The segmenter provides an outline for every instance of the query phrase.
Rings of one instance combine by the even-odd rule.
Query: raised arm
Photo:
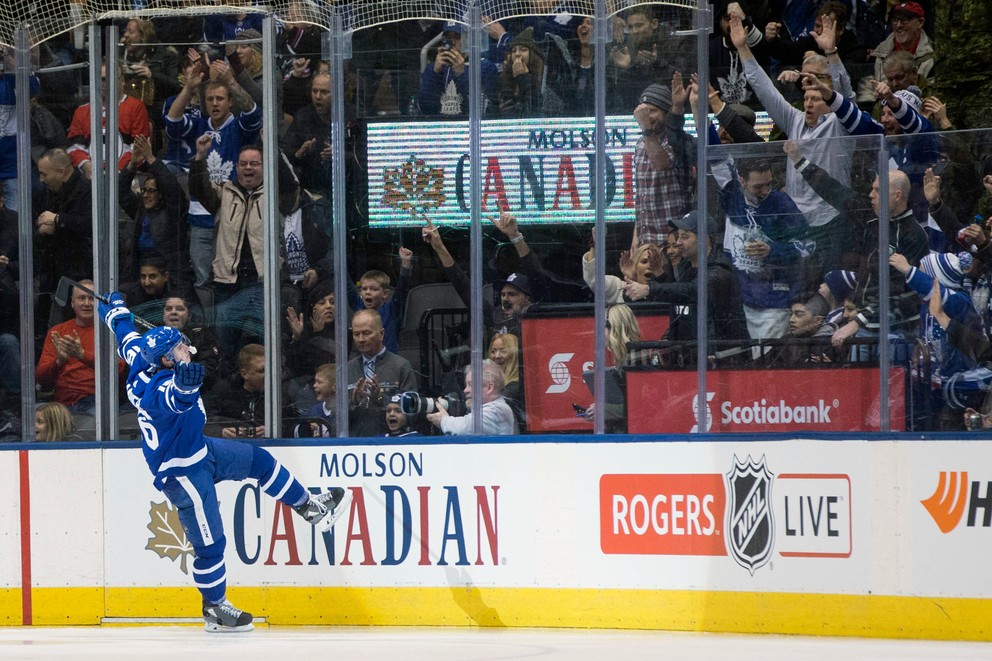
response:
[[[182,88],[175,98],[167,113],[167,118],[175,122],[180,122],[183,118],[185,109],[189,104],[199,86],[203,82],[204,74],[203,70],[199,66],[188,75]],[[195,52],[198,59],[204,62],[204,66],[209,67],[209,58],[205,53],[201,55],[193,49],[190,49],[190,58]]]
[[[206,161],[213,139],[210,134],[205,133],[196,139],[196,153],[190,161],[189,183],[190,195],[201,203],[208,212],[214,214],[219,210],[221,200],[210,180],[206,165]]]
[[[778,91],[771,80],[756,60],[748,44],[748,34],[740,17],[732,13],[730,21],[731,39],[741,59],[746,77],[754,92],[773,120],[779,127],[786,131],[792,125],[795,118],[803,116],[803,112],[793,107]]]

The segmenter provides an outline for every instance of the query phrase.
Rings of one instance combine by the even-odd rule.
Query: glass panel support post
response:
[[[594,181],[595,190],[594,203],[595,210],[594,243],[595,276],[594,287],[594,317],[595,321],[594,344],[594,363],[597,367],[594,372],[593,391],[596,411],[600,412],[593,419],[593,433],[599,435],[605,432],[605,378],[606,352],[605,329],[607,315],[605,295],[606,256],[606,226],[605,219],[606,197],[606,177],[605,173],[607,132],[606,125],[606,47],[611,31],[611,19],[607,12],[605,0],[595,0],[593,33],[594,63],[595,164]]]
[[[329,54],[332,93],[330,138],[332,165],[332,220],[335,300],[338,311],[347,310],[348,302],[348,292],[346,284],[348,277],[347,264],[348,230],[346,214],[345,102],[344,95],[345,61],[350,58],[351,44],[351,33],[344,30],[344,23],[341,7],[335,4],[334,13],[331,17],[331,29],[324,37],[324,48]],[[342,353],[336,360],[336,425],[336,435],[341,438],[349,437],[349,423],[347,413],[349,406],[347,375],[347,353]],[[335,346],[348,347],[347,313],[339,313],[335,326]]]
[[[34,439],[35,384],[33,367],[35,363],[34,322],[34,255],[33,250],[34,222],[31,212],[31,176],[22,176],[17,180],[19,208],[18,237],[19,245],[19,306],[21,311],[20,322],[20,360],[22,368],[20,372],[21,402],[21,432],[24,439]],[[30,97],[29,85],[31,72],[30,55],[30,33],[26,24],[15,31],[15,96],[20,102],[16,104],[17,136],[17,172],[31,173],[31,136],[30,105],[27,101]]]
[[[281,346],[281,319],[279,313],[281,306],[280,261],[283,223],[279,203],[279,162],[281,158],[278,145],[278,120],[281,110],[277,103],[275,67],[276,57],[275,32],[275,19],[272,14],[266,14],[262,23],[262,108],[263,124],[262,133],[264,197],[263,206],[265,217],[279,221],[263,223],[263,254],[267,256],[262,269],[263,297],[263,340],[265,347],[265,377],[264,381],[265,427],[269,436],[279,438],[282,429]]]
[[[481,206],[482,202],[481,147],[481,126],[483,110],[483,93],[481,74],[481,64],[484,40],[488,39],[488,35],[482,23],[479,2],[474,0],[469,6],[467,14],[469,45],[469,70],[470,74],[469,99],[470,221],[470,278],[471,290],[470,313],[470,335],[471,375],[473,384],[482,384],[483,335],[482,316],[483,303],[482,298],[483,287],[482,274],[482,229]],[[482,433],[482,408],[480,399],[475,399],[472,411],[473,433],[478,434]]]

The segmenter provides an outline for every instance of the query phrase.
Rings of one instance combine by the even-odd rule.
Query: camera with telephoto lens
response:
[[[433,413],[443,409],[451,415],[462,415],[464,411],[464,403],[461,393],[453,392],[441,397],[431,397],[422,395],[415,391],[408,391],[400,394],[400,404],[401,410],[405,415],[412,416]]]

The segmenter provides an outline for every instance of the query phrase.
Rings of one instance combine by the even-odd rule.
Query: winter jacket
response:
[[[215,254],[212,266],[214,282],[232,284],[238,282],[243,241],[249,241],[251,255],[261,280],[264,268],[264,216],[263,201],[264,183],[250,192],[234,181],[210,182],[205,159],[195,159],[190,162],[189,184],[191,196],[199,200],[205,209],[215,217]],[[286,159],[282,156],[279,160],[279,209],[282,216],[290,213],[296,208],[299,191],[299,186]]]

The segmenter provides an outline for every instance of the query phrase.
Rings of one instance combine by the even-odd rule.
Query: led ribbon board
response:
[[[588,223],[594,220],[596,134],[594,117],[546,118],[482,121],[481,137],[483,187],[482,214],[494,214],[504,209],[514,212],[522,223]],[[449,121],[373,123],[368,126],[368,175],[369,223],[372,228],[423,224],[415,215],[426,214],[435,224],[464,225],[470,222],[470,174],[468,121]],[[606,222],[633,221],[635,188],[633,156],[641,132],[631,115],[606,117]],[[692,119],[687,116],[686,132],[695,135]]]

